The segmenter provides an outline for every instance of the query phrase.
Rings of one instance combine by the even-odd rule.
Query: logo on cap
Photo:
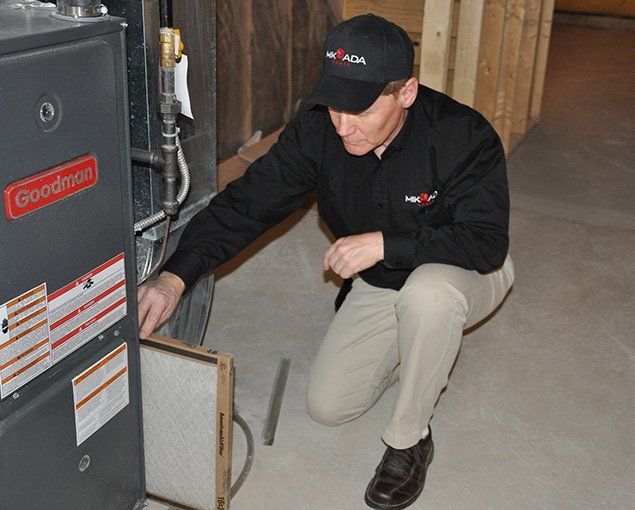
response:
[[[361,64],[366,65],[365,57],[347,53],[345,49],[339,48],[335,51],[326,51],[326,58],[331,59],[332,63],[343,66],[347,67],[353,64]]]

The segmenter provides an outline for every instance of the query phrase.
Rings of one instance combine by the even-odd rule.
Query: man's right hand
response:
[[[185,289],[185,283],[177,276],[168,272],[162,272],[156,280],[151,283],[141,285],[138,289],[139,334],[140,338],[145,339],[158,327],[166,321],[173,313]]]

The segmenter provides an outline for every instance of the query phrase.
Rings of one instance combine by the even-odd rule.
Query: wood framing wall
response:
[[[397,0],[233,0],[216,3],[217,27],[217,105],[219,162],[227,159],[259,129],[265,137],[289,121],[299,101],[306,100],[322,68],[322,46],[327,33],[341,19],[372,11],[404,27],[415,44],[415,73],[421,82],[479,110],[497,129],[509,153],[540,119],[542,96],[554,5],[554,0]]]
[[[299,100],[306,100],[322,68],[322,46],[327,33],[342,17],[342,0],[232,0],[216,2],[217,28],[217,105],[219,162],[227,159],[258,130],[267,135],[289,121]]]
[[[344,0],[344,19],[369,11],[382,16],[400,25],[408,32],[415,45],[416,74],[423,84],[445,93],[481,112],[496,128],[507,151],[511,152],[539,120],[554,5],[553,0]]]

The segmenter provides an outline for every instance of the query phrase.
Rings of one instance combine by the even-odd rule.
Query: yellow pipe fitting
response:
[[[175,34],[171,28],[160,28],[160,65],[163,67],[175,67]]]
[[[178,62],[179,61],[182,55],[184,49],[184,45],[182,41],[180,30],[175,28],[173,30],[175,37],[175,58]]]

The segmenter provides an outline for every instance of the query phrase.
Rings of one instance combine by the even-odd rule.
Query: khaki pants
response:
[[[396,403],[382,437],[386,444],[399,449],[407,448],[417,443],[433,414],[435,404],[448,379],[449,373],[459,350],[463,329],[472,326],[486,317],[501,303],[514,281],[513,263],[509,255],[501,269],[485,274],[443,264],[424,264],[413,271],[400,291],[369,286],[360,278],[356,278],[351,291],[335,316],[317,355],[310,374],[307,396],[308,413],[318,422],[333,426],[356,418],[372,407],[387,387],[398,380],[399,386]]]

